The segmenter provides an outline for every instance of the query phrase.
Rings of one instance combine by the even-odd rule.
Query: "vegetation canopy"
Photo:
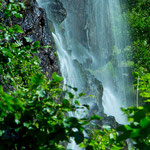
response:
[[[126,109],[122,109],[127,116],[129,121],[129,125],[120,125],[117,130],[113,129],[108,126],[97,127],[90,124],[90,121],[96,119],[100,120],[100,116],[95,115],[89,118],[83,118],[79,119],[75,117],[69,117],[67,112],[74,112],[78,109],[88,109],[89,106],[79,104],[79,98],[85,94],[79,93],[77,96],[67,90],[63,90],[62,85],[63,78],[59,76],[54,72],[52,75],[52,81],[43,75],[41,67],[39,66],[40,60],[36,55],[40,47],[41,47],[39,41],[31,42],[30,38],[26,36],[24,32],[19,25],[13,23],[14,18],[20,19],[24,16],[21,13],[26,7],[21,0],[0,0],[0,150],[21,150],[25,149],[42,150],[57,150],[66,149],[66,144],[70,141],[70,137],[74,138],[76,143],[88,150],[115,150],[128,149],[126,140],[130,138],[131,144],[133,149],[144,150],[150,150],[150,72],[150,13],[149,9],[150,5],[150,0],[136,0],[128,2],[128,11],[125,12],[129,23],[132,40],[129,53],[127,53],[128,59],[130,59],[132,55],[134,64],[132,68],[135,79],[134,85],[138,88],[140,100],[142,101],[142,105],[138,107],[133,106]],[[87,130],[89,136],[85,138],[83,132],[86,124],[89,124]],[[75,92],[77,92],[77,88],[68,86]],[[137,79],[139,83],[137,86]]]

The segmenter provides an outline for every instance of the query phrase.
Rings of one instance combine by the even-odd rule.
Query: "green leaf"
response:
[[[79,90],[77,88],[73,88],[73,90],[77,92]]]
[[[0,87],[0,93],[3,93],[3,88],[1,84]]]
[[[140,129],[135,129],[131,132],[130,136],[131,138],[140,136]]]
[[[77,100],[76,99],[74,103],[77,105],[80,105],[79,101]]]
[[[66,99],[64,99],[63,98],[62,103],[64,107],[68,107],[70,105],[70,101]]]
[[[23,16],[23,15],[17,12],[15,12],[14,15],[16,18],[22,18]],[[22,31],[17,31],[17,33],[25,33]]]
[[[70,92],[68,92],[69,98],[72,99],[74,98],[74,95]]]
[[[129,126],[131,125],[125,125],[124,126],[126,129],[127,130],[129,131],[132,130],[134,129]]]
[[[14,43],[12,43],[12,47],[18,47],[22,46],[22,42],[21,41],[17,41]]]
[[[83,104],[83,106],[87,108],[89,111],[90,107],[90,106],[86,104]]]
[[[37,48],[41,46],[40,45],[39,41],[37,41],[33,43],[33,48]]]
[[[101,117],[95,114],[96,115],[91,116],[90,119],[91,120],[101,120]]]
[[[144,128],[150,125],[150,118],[148,117],[143,118],[140,122],[140,126],[143,128]]]
[[[24,127],[25,127],[29,128],[30,126],[30,124],[26,122],[23,123]]]
[[[109,139],[114,139],[114,136],[111,132],[109,136],[111,138]]]
[[[79,93],[79,97],[85,96],[87,94],[83,93]]]
[[[14,32],[13,28],[9,28],[8,30],[10,34],[14,33]]]
[[[55,71],[52,75],[52,79],[57,82],[60,82],[64,79],[62,77],[58,76],[56,72]]]
[[[2,26],[0,26],[0,30],[6,31],[5,30],[7,29]]]
[[[30,87],[32,88],[36,88],[40,85],[41,85],[43,81],[43,77],[42,73],[40,73],[33,75],[31,78]]]
[[[16,33],[24,33],[24,32],[19,25],[14,25],[13,29],[14,29]]]
[[[20,2],[19,3],[24,10],[26,8],[24,4],[25,3]]]
[[[19,121],[21,120],[15,119],[15,123],[18,124],[21,122]]]
[[[138,78],[139,74],[138,72],[133,72],[133,76],[136,78]]]
[[[148,99],[146,100],[144,101],[150,103],[150,99]]]
[[[79,132],[74,132],[74,135],[76,144],[80,144],[82,141],[83,143],[84,137],[83,133]]]
[[[39,97],[44,97],[45,95],[45,90],[44,92],[43,88],[42,88],[35,93],[37,93]]]
[[[27,43],[28,41],[30,44],[31,40],[29,37],[28,37],[24,37]]]
[[[10,35],[6,33],[4,34],[5,40],[9,41],[10,37]]]

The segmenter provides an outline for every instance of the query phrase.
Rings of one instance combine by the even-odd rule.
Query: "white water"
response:
[[[124,106],[116,99],[118,98],[114,96],[110,90],[110,89],[105,88],[104,91],[103,101],[104,100],[103,102],[104,112],[105,113],[109,116],[115,116],[115,117],[118,123],[119,122],[121,124],[125,124],[127,123],[126,116],[123,115],[123,113],[120,108]],[[111,103],[110,101],[111,98]]]
[[[122,67],[122,63],[126,62],[124,55],[124,51],[129,41],[127,34],[127,28],[126,23],[123,18],[121,14],[121,10],[119,0],[61,0],[67,12],[67,17],[64,22],[60,25],[54,22],[54,31],[53,35],[56,45],[60,63],[60,68],[62,75],[64,79],[64,83],[78,88],[80,92],[84,92],[86,93],[95,95],[95,99],[89,98],[84,98],[79,102],[89,104],[91,107],[91,111],[95,110],[95,105],[99,106],[99,111],[95,111],[100,115],[104,107],[104,113],[115,117],[118,123],[122,124],[126,123],[126,118],[123,114],[120,109],[122,107],[127,107],[130,103],[130,97],[128,93],[129,85],[129,73],[126,67]],[[46,11],[49,19],[51,19],[51,15],[49,10],[48,3],[53,0],[39,0],[39,5],[43,7]],[[79,147],[73,142],[68,145],[68,149],[79,150]],[[83,117],[88,114],[81,112],[70,115],[75,115],[78,117]],[[102,89],[98,87],[100,87],[100,80],[102,83],[104,88],[103,97],[103,102],[101,99],[101,95]]]

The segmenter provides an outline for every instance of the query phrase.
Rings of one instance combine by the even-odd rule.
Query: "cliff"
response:
[[[15,21],[13,22],[20,24],[24,31],[25,31],[26,35],[32,39],[32,41],[39,41],[42,46],[46,45],[50,45],[52,47],[50,48],[41,48],[37,55],[38,55],[41,60],[41,65],[44,74],[48,75],[49,78],[51,78],[51,74],[54,72],[60,73],[59,69],[59,65],[57,55],[55,55],[56,50],[54,41],[50,29],[53,29],[52,22],[57,22],[57,24],[59,24],[63,22],[67,15],[67,13],[62,3],[58,0],[54,0],[48,1],[50,0],[43,0],[38,2],[42,4],[46,2],[48,3],[46,10],[48,14],[52,14],[47,17],[45,12],[44,9],[40,8],[37,3],[36,0],[28,0],[26,3],[27,8],[26,9],[23,13],[24,15],[23,19],[19,21]],[[91,73],[84,70],[83,69],[81,73],[85,75],[85,79],[89,80],[91,86],[93,87],[92,90],[96,96],[99,101],[91,108],[90,113],[91,114],[101,112],[100,115],[103,115],[104,119],[97,124],[107,124],[112,126],[116,128],[117,124],[114,118],[115,117],[107,117],[103,112],[102,99],[103,91],[103,87],[100,81],[96,80],[97,79],[93,76],[89,74]],[[86,92],[91,95],[91,91],[88,90],[88,84],[87,87]],[[87,40],[80,39],[79,40],[83,42]],[[78,18],[86,18],[82,16]],[[84,23],[84,20],[80,21],[80,22]],[[82,69],[81,64],[77,64],[81,67]],[[80,24],[77,25],[81,25],[81,23]],[[97,85],[95,86],[92,85]]]
[[[38,5],[36,1],[37,0],[28,0],[24,3],[26,4],[26,8],[24,12],[23,10],[23,18],[18,20],[15,19],[14,22],[15,24],[19,24],[22,28],[24,31],[26,36],[29,37],[33,41],[39,41],[42,48],[41,47],[38,53],[39,54],[37,54],[41,61],[40,67],[41,66],[43,70],[43,73],[47,75],[50,79],[52,73],[55,72],[59,73],[59,69],[58,64],[55,46],[55,44],[53,40],[52,33],[50,32],[50,28],[48,22],[45,11],[41,8]],[[42,46],[50,46],[49,48],[45,48]]]

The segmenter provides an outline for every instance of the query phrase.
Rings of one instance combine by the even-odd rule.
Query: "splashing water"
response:
[[[67,16],[64,22],[59,25],[54,21],[53,25],[54,29],[53,35],[56,45],[60,63],[60,68],[62,75],[64,79],[64,83],[78,88],[82,92],[86,91],[91,94],[96,95],[94,100],[88,99],[81,99],[81,103],[89,104],[94,108],[95,102],[99,108],[99,112],[102,112],[104,107],[104,113],[115,117],[118,123],[122,124],[126,124],[126,118],[121,111],[120,108],[129,106],[131,103],[131,98],[128,93],[128,89],[130,88],[129,72],[127,68],[122,65],[126,62],[125,55],[125,50],[128,45],[129,41],[130,41],[127,34],[127,26],[122,15],[121,10],[120,4],[119,0],[61,0],[67,12]],[[45,9],[49,19],[52,19],[48,4],[54,0],[38,0],[39,5]],[[73,142],[68,147],[68,149],[79,150],[79,147]],[[80,113],[78,114],[73,114],[79,117],[84,117],[86,114]],[[100,87],[100,82],[102,82],[104,89],[104,93]],[[103,101],[101,100],[102,94],[96,94],[103,92]]]

